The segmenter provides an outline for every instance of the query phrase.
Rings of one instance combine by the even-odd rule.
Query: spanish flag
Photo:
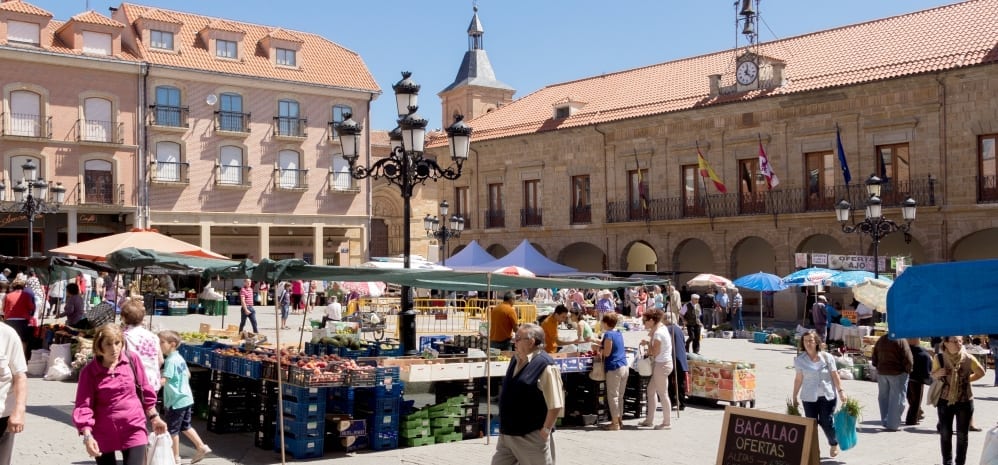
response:
[[[697,147],[698,163],[699,171],[702,178],[709,178],[713,183],[718,191],[722,193],[726,193],[726,187],[710,166],[700,151],[699,147]]]

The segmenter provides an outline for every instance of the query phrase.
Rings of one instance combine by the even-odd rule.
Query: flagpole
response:
[[[701,153],[699,147],[698,141],[696,141],[696,146],[698,157],[698,173],[701,180],[702,189],[702,193],[705,211],[710,223],[711,228],[712,232],[714,228],[713,219],[711,213],[709,199],[706,184],[701,167],[700,159],[703,158]]]

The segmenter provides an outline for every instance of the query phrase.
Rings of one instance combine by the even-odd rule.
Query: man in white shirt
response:
[[[16,331],[10,326],[0,323],[0,371],[3,375],[0,382],[0,405],[3,409],[0,420],[0,465],[10,465],[15,435],[24,431],[27,390],[26,362],[21,341]]]
[[[328,321],[342,321],[342,305],[338,302],[338,298],[335,296],[331,296],[329,304],[326,307],[326,312],[323,318],[322,322],[322,326],[325,327]]]
[[[857,326],[873,326],[873,320],[874,314],[873,309],[866,305],[862,303],[857,302],[856,308],[857,322]]]

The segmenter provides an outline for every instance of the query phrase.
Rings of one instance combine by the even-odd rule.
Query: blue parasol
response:
[[[862,283],[867,279],[874,279],[874,274],[871,272],[863,270],[855,270],[853,271],[846,271],[838,273],[829,278],[825,279],[821,282],[825,285],[837,287],[853,287]],[[878,279],[886,283],[892,283],[893,280],[881,275]]]
[[[760,331],[763,327],[763,305],[762,292],[770,291],[771,292],[779,291],[789,288],[779,276],[762,272],[758,272],[753,274],[743,276],[736,279],[733,282],[735,286],[761,292],[760,293],[759,313],[760,319]]]
[[[782,278],[784,284],[791,286],[816,286],[822,284],[823,280],[830,278],[839,273],[837,271],[825,268],[813,267],[796,271]]]

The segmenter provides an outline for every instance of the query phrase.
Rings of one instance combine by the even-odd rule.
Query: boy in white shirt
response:
[[[326,307],[326,312],[322,320],[322,326],[325,327],[328,321],[342,321],[342,305],[338,302],[338,298],[335,296],[330,296],[330,303]]]

